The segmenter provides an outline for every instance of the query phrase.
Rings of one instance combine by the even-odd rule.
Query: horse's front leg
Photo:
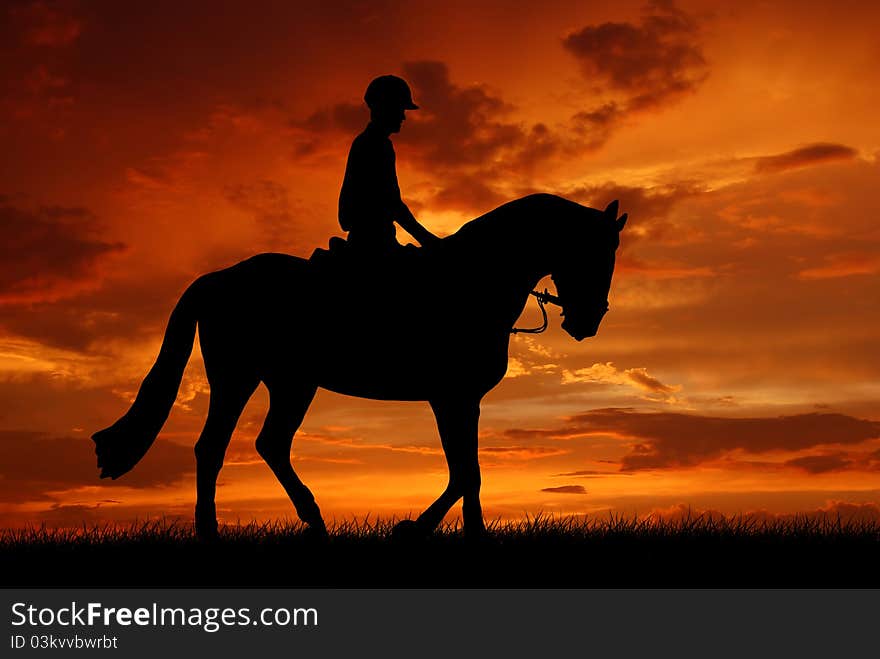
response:
[[[463,516],[464,532],[467,537],[483,536],[486,531],[479,498],[481,481],[478,457],[478,425],[480,412],[479,399],[463,401],[431,401],[449,470],[449,482],[441,496],[419,516],[411,530],[415,533],[426,535],[433,531],[456,502],[463,497]],[[400,528],[401,533],[406,525]]]

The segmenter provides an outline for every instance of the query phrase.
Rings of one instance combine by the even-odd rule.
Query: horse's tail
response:
[[[101,470],[100,477],[115,479],[126,473],[146,454],[169,415],[178,391],[185,367],[191,354],[197,325],[197,310],[204,276],[191,285],[181,297],[170,316],[158,358],[141,385],[136,398],[130,409],[114,424],[93,434],[98,466]]]

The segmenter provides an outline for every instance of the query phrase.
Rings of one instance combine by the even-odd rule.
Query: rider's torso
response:
[[[339,220],[343,229],[350,232],[349,241],[367,246],[392,246],[396,244],[395,213],[400,204],[400,192],[395,169],[395,155],[390,139],[379,132],[371,124],[352,142],[339,200]]]

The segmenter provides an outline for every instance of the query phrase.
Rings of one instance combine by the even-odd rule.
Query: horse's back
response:
[[[215,321],[225,324],[229,331],[243,330],[255,324],[267,322],[267,316],[289,315],[289,308],[293,306],[296,293],[302,290],[306,283],[308,275],[308,262],[302,258],[280,253],[261,253],[221,270],[216,271],[202,277],[202,293],[199,316],[202,324]]]

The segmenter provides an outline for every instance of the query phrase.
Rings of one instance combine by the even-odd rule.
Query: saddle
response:
[[[426,252],[433,251],[411,245],[400,245],[389,250],[377,252],[351,243],[339,237],[331,237],[327,249],[317,247],[309,258],[313,287],[326,293],[348,299],[350,303],[359,300],[366,304],[374,291],[393,288],[395,297],[420,297],[434,279],[435,261]]]
[[[337,269],[351,261],[351,255],[349,254],[350,246],[346,240],[338,237],[330,237],[328,249],[320,248],[315,249],[309,259],[310,264],[317,270]]]
[[[413,245],[399,245],[389,250],[377,252],[363,247],[353,246],[350,242],[338,237],[331,237],[327,249],[316,248],[308,260],[314,272],[320,276],[333,279],[351,274],[361,277],[369,277],[371,272],[379,276],[390,275],[409,278],[413,276],[423,275],[428,266],[424,248],[420,248]]]

